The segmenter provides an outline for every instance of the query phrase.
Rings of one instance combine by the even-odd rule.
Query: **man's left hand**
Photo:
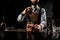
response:
[[[36,24],[33,26],[41,32],[42,30],[42,26],[37,24]]]

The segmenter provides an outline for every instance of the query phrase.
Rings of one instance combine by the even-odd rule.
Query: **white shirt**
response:
[[[41,8],[41,21],[40,25],[42,26],[42,30],[46,25],[47,21],[46,16],[46,12],[44,8]],[[18,22],[22,22],[24,20],[25,16],[22,16],[22,12],[19,16],[18,14],[18,19],[17,17]],[[37,10],[35,12],[34,9],[34,5],[31,6],[33,10],[32,11],[32,12],[39,13],[40,8],[37,4],[36,6]],[[40,27],[39,26],[39,28],[40,28]]]
[[[32,8],[32,12],[35,13],[39,13],[40,8],[37,4],[36,6],[32,5],[31,8]],[[35,9],[36,7],[36,11]],[[34,12],[34,10],[35,10],[35,11]]]

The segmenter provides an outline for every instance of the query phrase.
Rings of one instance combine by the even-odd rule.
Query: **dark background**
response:
[[[5,16],[5,20],[8,26],[11,26],[18,27],[18,23],[17,18],[20,13],[24,10],[24,8],[30,5],[30,1],[28,0],[0,0],[1,4],[1,8],[0,11],[1,9],[0,16],[0,20],[2,20],[2,16]],[[49,20],[53,18],[54,18],[54,19],[59,17],[55,17],[54,13],[53,15],[53,0],[40,0],[39,5],[40,5],[46,9],[48,21]]]

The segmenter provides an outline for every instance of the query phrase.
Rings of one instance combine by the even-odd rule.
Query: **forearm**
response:
[[[17,17],[18,22],[22,22],[24,20],[25,16],[25,14],[24,16],[22,12],[19,16],[18,14],[18,19]]]

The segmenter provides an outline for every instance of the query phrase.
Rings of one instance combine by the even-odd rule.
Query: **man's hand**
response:
[[[29,22],[28,24],[27,22],[26,29],[29,33],[30,32],[32,31],[32,26],[33,28],[34,24]]]
[[[26,9],[28,14],[29,11],[30,13],[31,8],[32,7],[27,7]]]
[[[25,8],[25,10],[21,13],[24,15],[30,12],[31,8],[32,7],[29,7]]]
[[[35,24],[34,27],[41,32],[42,30],[42,26],[41,25]]]

